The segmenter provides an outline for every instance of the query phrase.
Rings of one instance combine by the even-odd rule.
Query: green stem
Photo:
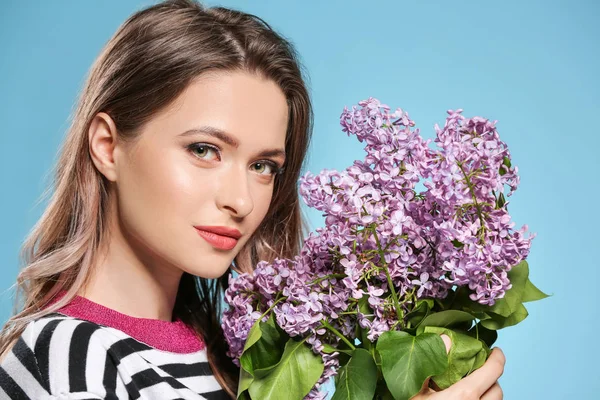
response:
[[[325,320],[322,322],[322,326],[329,330],[337,336],[353,350],[357,349],[356,348],[349,340],[336,329],[332,326]]]
[[[308,283],[308,285],[312,285],[320,282],[326,279],[333,278],[344,278],[348,275],[339,273],[340,274],[331,274],[321,277],[318,278]]]
[[[275,306],[276,305],[280,302],[286,299],[286,297],[282,296],[283,297],[278,298],[266,311],[262,314],[258,320],[258,321],[262,321],[262,320],[268,313],[272,311]]]
[[[392,298],[393,303],[397,313],[398,321],[403,321],[403,314],[400,308],[396,291],[392,281],[391,275],[390,275],[387,263],[385,262],[384,253],[381,248],[381,245],[377,234],[374,228],[372,231],[377,244],[381,261],[383,265],[389,287],[391,292]]]
[[[481,228],[484,232],[485,228],[485,223],[483,217],[481,208],[477,201],[477,199],[474,192],[474,188],[470,180],[468,175],[464,169],[461,162],[457,162],[457,166],[458,165],[465,178],[466,183],[469,189],[480,221]],[[483,243],[484,241],[483,236],[480,235],[480,242]]]

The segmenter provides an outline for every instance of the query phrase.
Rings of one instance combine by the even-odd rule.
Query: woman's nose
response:
[[[253,209],[254,205],[249,185],[249,173],[247,167],[243,166],[236,166],[229,169],[227,173],[218,178],[223,180],[219,186],[217,194],[217,206],[221,209],[225,209],[233,216],[240,218],[247,216]]]

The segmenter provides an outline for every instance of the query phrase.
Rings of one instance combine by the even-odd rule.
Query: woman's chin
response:
[[[232,264],[230,263],[225,266],[213,267],[207,270],[206,265],[199,266],[199,268],[195,269],[184,269],[186,272],[204,279],[216,279],[222,277],[226,273],[228,268]]]

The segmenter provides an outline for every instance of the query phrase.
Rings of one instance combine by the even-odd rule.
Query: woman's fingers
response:
[[[411,400],[423,400],[427,399],[434,393],[441,390],[431,379],[432,378],[427,378],[424,383],[419,393],[412,397]],[[446,353],[449,353],[452,343],[451,339],[448,335],[442,334],[441,337],[446,347]]]
[[[483,396],[482,395],[481,400],[503,400],[503,392],[498,382],[496,382],[489,390],[485,392]]]
[[[505,357],[500,348],[496,347],[492,351],[488,359],[483,366],[478,369],[452,386],[452,389],[465,395],[460,398],[471,399],[479,399],[494,386],[504,371]],[[497,396],[499,387],[491,392],[491,396]],[[490,397],[490,399],[496,399],[496,397]]]
[[[501,349],[497,347],[492,350],[492,353],[483,366],[453,385],[449,388],[440,392],[430,387],[436,385],[428,378],[424,383],[421,391],[411,398],[411,400],[430,400],[444,394],[448,399],[453,398],[464,400],[503,400],[503,393],[497,381],[504,372],[505,357]],[[451,339],[446,335],[441,335],[446,347],[446,351],[449,352],[451,347]]]
[[[424,383],[420,391],[412,397],[411,396],[410,400],[424,400],[429,399],[432,393],[436,393],[430,387],[429,389],[429,384],[430,378],[427,378]]]
[[[450,337],[449,336],[445,334],[441,334],[441,337],[444,342],[446,349],[446,351],[447,355],[450,351],[452,345],[452,341]],[[442,390],[436,383],[428,378],[425,383],[426,383],[429,388],[433,389],[433,391],[437,392]]]
[[[452,343],[451,339],[448,335],[444,334],[441,334],[441,337],[446,347],[446,353],[448,354],[451,348]]]

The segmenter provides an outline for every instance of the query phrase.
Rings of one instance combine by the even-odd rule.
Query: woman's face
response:
[[[275,83],[244,72],[205,74],[189,86],[171,106],[144,125],[140,137],[132,144],[122,144],[115,148],[115,181],[121,230],[135,242],[149,263],[172,266],[191,274],[207,278],[219,277],[226,271],[233,259],[260,224],[268,211],[273,192],[276,169],[285,162],[284,148],[288,118],[288,109],[285,95]],[[223,227],[239,231],[240,237],[236,240],[231,238],[231,232],[221,236],[206,231]]]

